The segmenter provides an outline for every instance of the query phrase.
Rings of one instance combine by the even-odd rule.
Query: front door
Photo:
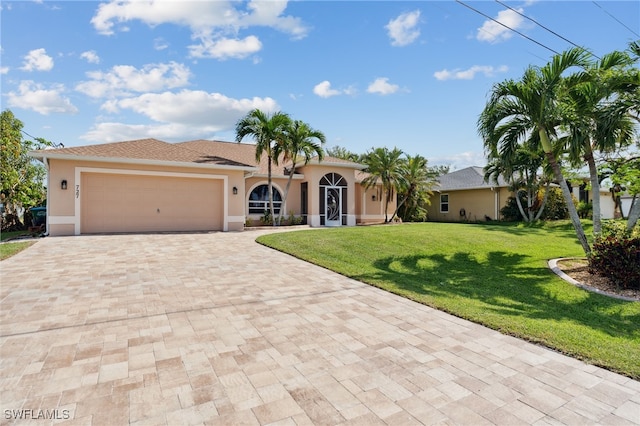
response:
[[[341,213],[342,209],[341,202],[341,198],[342,187],[325,187],[325,226],[341,226]]]

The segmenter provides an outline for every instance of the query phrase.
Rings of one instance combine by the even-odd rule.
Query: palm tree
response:
[[[289,124],[291,120],[287,114],[280,112],[269,114],[258,109],[254,109],[248,113],[245,117],[239,120],[236,125],[236,142],[241,142],[245,136],[253,136],[256,142],[256,161],[260,162],[263,154],[267,155],[268,159],[268,198],[270,209],[271,219],[275,218],[273,199],[272,172],[272,163],[277,164],[278,160],[274,153],[274,144],[281,142],[284,138],[284,130]],[[275,220],[273,220],[273,225],[276,225]]]
[[[431,195],[431,188],[435,180],[430,177],[429,171],[427,166],[428,162],[426,158],[420,155],[411,156],[407,155],[404,161],[401,169],[402,177],[398,190],[398,195],[401,196],[401,200],[396,207],[391,219],[391,222],[402,207],[410,200],[415,200],[424,195]]]
[[[373,149],[365,155],[364,163],[368,166],[365,170],[369,175],[361,182],[366,190],[380,183],[385,194],[385,223],[389,223],[388,216],[388,207],[390,200],[394,197],[398,187],[404,183],[404,177],[402,171],[403,165],[403,161],[401,157],[403,152],[394,146],[393,150],[384,147]]]
[[[508,80],[494,85],[491,96],[478,120],[479,133],[483,138],[486,150],[512,159],[514,153],[522,143],[530,138],[536,138],[550,166],[566,200],[570,217],[578,238],[586,254],[590,254],[591,250],[577,212],[572,200],[570,191],[561,169],[553,142],[556,138],[559,122],[560,108],[558,100],[564,79],[563,74],[573,67],[588,68],[590,55],[585,49],[575,48],[554,56],[548,64],[541,68],[529,66],[520,81]],[[573,83],[578,84],[578,80],[574,78]]]
[[[539,219],[544,209],[548,197],[551,180],[546,178],[550,174],[543,167],[544,157],[541,153],[536,138],[532,138],[516,150],[513,158],[502,157],[496,152],[487,153],[489,163],[484,169],[484,178],[487,182],[492,181],[497,183],[501,175],[509,185],[509,190],[515,193],[515,200],[519,211],[525,222],[534,222]],[[542,201],[538,203],[538,195],[543,181],[547,181]],[[521,191],[526,193],[527,209],[523,208],[520,196]],[[543,175],[541,179],[539,175],[542,169]]]
[[[305,165],[309,163],[313,156],[317,156],[319,162],[324,158],[324,151],[322,146],[326,141],[326,137],[321,131],[313,129],[306,123],[300,120],[296,120],[289,123],[284,129],[283,138],[275,145],[274,156],[279,159],[281,155],[283,161],[291,161],[289,176],[286,186],[281,206],[285,206],[292,179],[295,172],[296,166],[302,160]],[[278,224],[280,224],[282,217],[282,207],[278,219]],[[316,139],[319,143],[315,142]]]
[[[593,194],[593,232],[597,235],[601,233],[600,183],[594,152],[606,154],[628,146],[634,141],[635,135],[634,124],[630,116],[630,108],[625,108],[625,98],[620,96],[639,88],[640,80],[637,70],[634,72],[628,69],[636,60],[630,57],[627,53],[615,51],[606,55],[586,70],[588,80],[571,85],[571,78],[566,80],[569,84],[563,118],[567,134],[560,142],[566,146],[570,159],[574,165],[582,166],[586,160],[589,170],[591,187]],[[582,81],[582,76],[577,77]]]

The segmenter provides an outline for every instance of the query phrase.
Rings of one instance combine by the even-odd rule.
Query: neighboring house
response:
[[[429,220],[447,222],[497,220],[501,219],[500,210],[506,205],[508,198],[514,196],[513,192],[507,190],[509,186],[501,175],[497,183],[492,181],[484,182],[484,172],[482,167],[468,167],[439,177],[438,183],[434,188],[434,195],[429,213]],[[587,189],[588,178],[569,181],[572,194],[579,202],[593,202],[593,193]],[[615,218],[614,203],[609,188],[600,187],[601,217],[605,219]],[[622,199],[623,210],[628,214],[632,198],[625,195]]]
[[[42,161],[48,169],[47,193],[47,230],[50,235],[75,235],[96,233],[180,231],[241,231],[247,219],[258,220],[268,208],[267,160],[264,156],[258,164],[255,160],[255,145],[250,144],[201,140],[170,144],[153,138],[133,141],[33,151],[29,155]],[[286,205],[281,205],[291,164],[274,166],[272,172],[276,213],[282,209],[284,215],[300,216],[311,226],[351,226],[360,223],[384,221],[384,204],[378,188],[365,189],[360,185],[363,165],[326,156],[322,163],[314,159],[307,165],[296,167]]]
[[[486,182],[484,178],[484,172],[482,167],[469,167],[440,176],[433,190],[434,195],[431,204],[428,217],[430,221],[451,222],[497,220],[501,219],[500,211],[506,204],[509,197],[514,194],[508,190],[508,185],[501,176],[496,183],[492,181]]]
[[[588,189],[589,185],[589,178],[587,177],[573,179],[568,182],[572,194],[578,202],[591,203],[593,202],[593,191]],[[600,187],[600,197],[601,219],[612,219],[620,216],[619,211],[615,212],[615,202],[609,187],[602,185]],[[622,208],[625,214],[625,218],[628,214],[631,206],[632,197],[629,194],[623,193],[621,197]]]

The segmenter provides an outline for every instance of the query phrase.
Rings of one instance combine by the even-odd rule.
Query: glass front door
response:
[[[325,187],[325,226],[341,226],[341,187]]]

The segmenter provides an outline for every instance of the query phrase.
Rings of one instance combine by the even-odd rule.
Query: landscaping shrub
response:
[[[587,202],[579,202],[577,206],[577,211],[580,218],[584,219],[591,218],[593,215],[593,206],[591,202],[585,203]]]
[[[569,217],[567,205],[566,203],[561,189],[556,187],[557,188],[550,188],[548,198],[546,202],[544,210],[541,216],[541,220],[557,220],[566,219]]]
[[[511,222],[516,222],[523,221],[523,218],[518,208],[516,200],[514,196],[510,196],[507,201],[505,205],[500,211],[503,220]],[[523,207],[526,206],[526,197],[521,193],[520,197]]]
[[[616,285],[622,288],[629,288],[640,289],[640,228],[636,227],[631,233],[627,231],[624,223],[619,221],[603,222],[603,233],[595,239],[592,253],[589,259],[589,272],[607,277],[613,281]]]

